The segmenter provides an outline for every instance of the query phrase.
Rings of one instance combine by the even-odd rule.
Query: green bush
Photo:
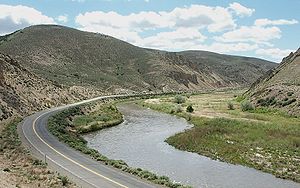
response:
[[[240,95],[238,96],[237,96],[235,100],[238,102],[243,102],[241,101],[245,100],[245,96],[241,95]]]
[[[174,98],[174,102],[178,104],[186,103],[185,102],[185,97],[184,97],[180,95],[176,95]]]
[[[69,182],[68,178],[65,176],[59,176],[59,178],[62,182],[62,185],[65,186],[69,183]]]
[[[188,105],[186,109],[187,112],[192,113],[194,110],[195,109],[191,106],[193,105]]]
[[[92,132],[98,130],[98,124],[94,122],[94,123],[91,124],[91,130]]]
[[[251,102],[247,100],[246,100],[241,103],[241,107],[242,111],[250,111],[255,109]]]
[[[285,106],[287,106],[297,101],[295,100],[297,99],[290,99],[292,100],[288,100],[282,103],[283,108]]]
[[[182,109],[180,105],[177,105],[173,107],[170,112],[171,114],[178,113],[182,112]]]
[[[234,110],[234,106],[232,102],[229,101],[227,104],[227,108],[230,110]]]
[[[259,99],[257,102],[258,104],[262,106],[267,106],[265,107],[275,105],[277,102],[275,96],[273,96],[269,98],[268,96],[266,99]]]

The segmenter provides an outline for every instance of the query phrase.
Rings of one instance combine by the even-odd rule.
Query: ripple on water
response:
[[[164,142],[165,139],[192,126],[184,119],[143,108],[133,104],[122,104],[117,107],[124,115],[125,121],[120,125],[85,135],[84,137],[88,142],[88,146],[97,150],[106,156],[112,159],[120,159],[124,161],[129,165],[133,167],[139,167],[151,171],[160,175],[165,175],[178,182],[196,187],[213,188],[300,188],[300,184],[290,181],[276,178],[272,175],[253,169],[238,165],[234,165],[209,159],[209,158],[193,153],[178,150]]]

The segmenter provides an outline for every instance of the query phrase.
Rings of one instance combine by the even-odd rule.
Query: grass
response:
[[[138,168],[133,168],[128,166],[124,161],[118,160],[112,160],[101,154],[97,150],[89,148],[86,141],[82,138],[80,134],[86,131],[82,131],[82,127],[84,127],[89,124],[100,119],[109,124],[99,124],[96,129],[88,129],[88,131],[100,130],[109,126],[112,126],[111,121],[113,118],[117,117],[122,119],[119,113],[114,105],[111,103],[101,106],[103,107],[92,113],[83,115],[81,110],[86,106],[79,106],[67,109],[49,118],[48,123],[49,129],[51,133],[58,137],[59,140],[64,142],[73,148],[85,154],[90,155],[94,159],[105,164],[119,169],[123,171],[137,176],[141,178],[155,183],[161,185],[172,188],[183,188],[188,187],[171,181],[168,177],[164,176],[158,176],[151,172]],[[69,120],[73,117],[75,117],[73,122]],[[71,129],[74,129],[78,131],[67,131]],[[104,114],[106,118],[100,117]]]
[[[74,124],[76,130],[80,133],[85,133],[90,132],[117,125],[123,122],[123,118],[122,115],[117,109],[114,105],[101,105],[99,109],[95,112],[84,115],[79,115],[74,117],[76,118],[73,121],[73,126]]]
[[[1,140],[0,151],[2,152],[6,149],[8,149],[13,150],[18,148],[21,144],[21,142],[18,136],[17,129],[17,124],[22,120],[19,118],[15,118],[17,119],[12,120],[4,129],[1,133]]]
[[[15,118],[5,125],[5,126],[1,132],[0,139],[0,153],[5,161],[2,161],[2,165],[5,165],[4,172],[11,173],[11,177],[10,181],[13,183],[17,183],[16,187],[30,186],[35,187],[61,187],[62,183],[58,179],[55,173],[50,171],[47,168],[47,164],[40,160],[34,158],[29,155],[29,151],[24,148],[21,144],[17,131],[17,126],[21,120],[21,118]],[[75,184],[69,183],[67,187],[73,186]]]
[[[251,167],[274,174],[278,177],[295,181],[300,182],[300,120],[294,117],[289,116],[285,113],[278,110],[270,109],[265,107],[252,109],[248,111],[242,111],[240,104],[241,101],[239,97],[232,97],[238,94],[223,92],[222,93],[206,94],[191,96],[183,106],[192,104],[195,110],[193,113],[179,112],[181,113],[172,113],[185,118],[193,124],[193,128],[177,134],[167,139],[167,142],[179,149],[198,153],[209,157],[215,159],[235,164],[239,164]],[[159,99],[160,103],[139,102],[143,105],[169,114],[174,104],[170,97],[164,97]],[[235,108],[231,110],[228,109],[228,101]]]

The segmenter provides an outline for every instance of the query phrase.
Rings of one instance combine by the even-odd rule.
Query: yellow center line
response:
[[[77,162],[61,153],[51,146],[44,140],[40,137],[35,128],[37,119],[38,119],[43,115],[47,113],[44,113],[40,115],[33,121],[33,130],[34,132],[41,141],[54,151],[58,154],[65,158],[66,159],[81,167],[90,172],[94,174],[111,182],[120,186],[120,187],[127,188],[128,188],[128,187],[117,182],[107,177],[100,174],[99,173],[92,170]]]

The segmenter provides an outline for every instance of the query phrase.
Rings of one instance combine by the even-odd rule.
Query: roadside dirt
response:
[[[46,165],[30,156],[29,152],[21,145],[17,136],[15,132],[17,130],[8,129],[6,128],[8,124],[4,124],[3,121],[0,125],[0,187],[3,188],[37,188],[41,187],[50,188],[62,188],[60,187],[76,188],[77,186],[67,180],[64,182],[61,179],[59,175],[49,170]],[[9,126],[15,126],[10,124]],[[62,184],[66,183],[66,185]]]

